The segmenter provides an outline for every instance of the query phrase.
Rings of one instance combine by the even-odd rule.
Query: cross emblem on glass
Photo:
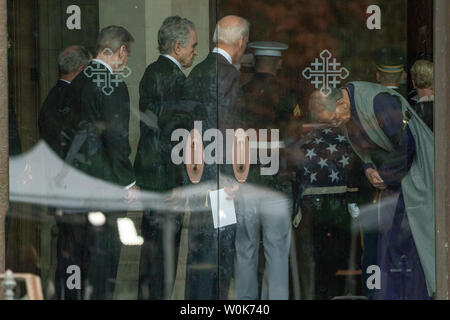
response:
[[[120,77],[127,78],[132,74],[132,70],[127,66],[121,71],[112,75],[108,70],[104,68],[98,63],[94,62],[94,64],[89,66],[84,69],[84,74],[89,78],[93,78],[93,82],[99,87],[101,87],[104,94],[108,96],[114,92],[114,88],[119,86],[119,84],[124,81]],[[108,57],[113,56],[113,52],[108,48],[103,51],[103,56]],[[108,65],[115,64],[107,61]]]
[[[335,58],[332,58],[332,54],[326,49],[321,52],[320,57],[320,61],[317,57],[314,62],[310,64],[310,67],[305,68],[302,73],[305,79],[309,80],[314,85],[316,89],[320,88],[320,92],[327,97],[331,92],[331,88],[336,88],[338,84],[349,76],[349,71],[345,67],[341,67],[341,63],[338,63]]]

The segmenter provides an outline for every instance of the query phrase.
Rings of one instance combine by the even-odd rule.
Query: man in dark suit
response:
[[[58,57],[58,66],[60,74],[60,78],[56,84],[51,90],[46,98],[39,114],[39,131],[41,137],[58,156],[64,159],[71,142],[68,135],[66,123],[67,117],[71,110],[66,104],[66,108],[63,102],[71,83],[76,76],[84,69],[91,59],[91,55],[83,46],[70,46],[62,51]],[[67,267],[82,259],[82,244],[84,240],[84,233],[86,221],[86,215],[77,215],[66,214],[62,215],[55,215],[56,223],[58,228],[57,243],[57,265],[55,275],[55,287],[57,299],[76,299],[80,292],[64,290]],[[50,207],[49,214],[55,214],[55,209]]]
[[[186,85],[186,96],[188,101],[196,104],[195,120],[202,122],[203,130],[214,129],[219,129],[225,137],[225,128],[235,128],[233,114],[239,94],[240,73],[234,64],[239,64],[247,45],[249,33],[249,24],[245,19],[235,16],[226,16],[218,22],[214,36],[214,41],[217,45],[207,58],[195,67],[189,75]],[[232,273],[234,250],[235,225],[227,226],[215,230],[209,202],[204,199],[208,200],[208,192],[189,199],[192,213],[189,230],[189,247],[185,298],[190,299],[228,299],[230,281]],[[237,182],[231,178],[232,174],[231,166],[205,163],[201,184],[207,184],[206,190],[216,190],[225,187],[225,191],[232,197],[237,190]]]
[[[182,70],[191,66],[197,53],[197,37],[194,24],[190,21],[177,16],[172,16],[165,20],[158,32],[158,40],[160,55],[156,61],[148,66],[140,83],[140,112],[141,116],[140,133],[140,139],[134,166],[137,184],[140,189],[155,192],[169,192],[182,185],[186,184],[188,180],[183,166],[176,166],[170,161],[172,145],[171,136],[174,129],[185,128],[193,124],[188,104],[181,104],[180,101],[186,77]],[[144,241],[141,251],[139,299],[169,299],[171,293],[175,276],[183,215],[179,201],[175,202],[163,202],[164,209],[145,209],[142,224],[142,234]],[[169,242],[173,245],[168,248]]]
[[[40,112],[38,121],[40,137],[47,143],[58,156],[64,158],[67,149],[70,145],[70,141],[67,141],[68,135],[64,130],[63,122],[66,118],[66,114],[70,112],[70,108],[64,108],[63,101],[69,87],[74,78],[84,69],[91,59],[91,56],[87,49],[81,46],[70,46],[63,50],[58,57],[58,65],[60,77],[55,86],[52,88],[43,104]]]
[[[129,142],[129,132],[130,100],[127,86],[120,76],[128,71],[127,64],[133,38],[127,30],[119,26],[110,26],[101,30],[97,42],[96,57],[73,81],[63,104],[71,108],[70,121],[73,132],[72,144],[68,152],[67,161],[76,168],[91,176],[123,187],[123,201],[130,201],[136,198],[134,172],[129,157],[131,150]],[[90,299],[111,299],[114,292],[114,286],[121,246],[116,221],[118,217],[125,216],[125,212],[106,212],[106,223],[101,226],[91,226],[85,241],[89,257],[85,259],[81,267],[83,286],[86,278],[93,290]],[[94,207],[89,211],[96,211]]]

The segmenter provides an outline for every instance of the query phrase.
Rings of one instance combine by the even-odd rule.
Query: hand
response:
[[[130,203],[137,201],[139,197],[139,189],[135,184],[134,186],[127,190],[127,194],[124,200],[125,202]]]
[[[383,180],[380,176],[377,170],[370,168],[365,171],[366,176],[371,184],[376,188],[382,190],[386,189],[387,187]]]
[[[224,190],[227,195],[228,195],[226,199],[229,200],[234,199],[238,190],[239,190],[239,184],[238,186],[237,184],[230,187],[224,187]]]
[[[174,203],[180,200],[183,196],[183,194],[180,188],[176,187],[177,188],[172,189],[172,192],[170,196],[165,199],[166,201],[170,203]]]

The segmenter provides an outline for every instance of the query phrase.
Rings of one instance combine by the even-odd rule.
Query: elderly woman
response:
[[[339,126],[348,139],[354,151],[363,160],[365,173],[369,181],[378,191],[376,200],[378,220],[377,263],[381,273],[380,285],[377,285],[375,299],[426,299],[435,292],[434,222],[434,138],[431,131],[412,109],[404,98],[393,90],[380,85],[366,82],[351,82],[343,89],[329,92],[315,92],[311,97],[309,106],[312,112],[319,121]]]

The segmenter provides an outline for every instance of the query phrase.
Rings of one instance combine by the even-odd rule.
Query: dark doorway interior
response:
[[[37,121],[41,105],[50,90],[55,84],[58,78],[57,56],[62,49],[73,44],[83,45],[93,52],[99,28],[99,9],[98,0],[8,0],[8,31],[11,44],[9,51],[8,67],[9,71],[9,97],[11,105],[16,115],[22,153],[26,152],[32,148],[39,140]],[[53,233],[49,232],[54,224],[53,218],[48,212],[47,208],[23,203],[11,203],[7,218],[7,228],[6,267],[16,272],[37,274],[41,277],[45,291],[51,265],[51,238]],[[69,16],[66,9],[71,5],[78,5],[81,10],[81,30],[69,30],[66,26],[66,21]]]
[[[407,33],[407,44],[408,54],[407,60],[408,71],[417,59],[424,59],[433,61],[433,10],[434,0],[418,0],[416,1],[407,1],[407,22],[408,26]],[[410,74],[408,74],[408,91],[413,90],[412,83],[410,79]]]

